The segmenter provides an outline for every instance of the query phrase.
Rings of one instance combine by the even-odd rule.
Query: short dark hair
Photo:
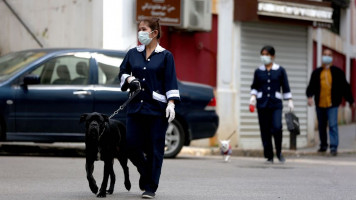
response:
[[[150,27],[152,31],[157,30],[158,32],[157,39],[160,39],[161,35],[161,28],[159,23],[160,19],[158,18],[153,17],[151,18],[150,18],[139,21],[139,23],[143,22],[147,22],[148,26]]]
[[[265,46],[261,49],[260,53],[261,55],[263,51],[266,50],[270,55],[274,56],[275,54],[275,50],[273,46],[267,45]]]

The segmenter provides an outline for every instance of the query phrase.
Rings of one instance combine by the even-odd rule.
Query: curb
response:
[[[55,143],[51,144],[43,143],[25,143],[0,142],[0,156],[34,156],[57,157],[85,157],[85,143]],[[219,147],[212,147],[208,148],[202,147],[194,147],[186,146],[188,147],[183,147],[181,151],[177,156],[221,156]],[[302,149],[298,150],[282,150],[284,157],[290,157],[313,156],[329,155],[329,152],[323,153],[318,153],[316,149]],[[253,150],[249,149],[245,150],[236,148],[232,148],[232,156],[243,157],[263,157],[263,150]],[[345,155],[356,154],[356,149],[338,149],[338,155]]]
[[[210,148],[188,147],[184,147],[178,155],[179,156],[219,156],[221,155],[220,150],[218,147]],[[310,156],[314,156],[329,155],[329,153],[328,152],[322,153],[317,152],[317,149],[302,149],[300,150],[282,150],[284,156],[287,157],[293,157]],[[249,157],[264,157],[263,150],[253,150],[249,149],[245,150],[234,148],[232,150],[232,156]],[[356,154],[356,149],[342,149],[338,150],[338,155],[345,155]]]

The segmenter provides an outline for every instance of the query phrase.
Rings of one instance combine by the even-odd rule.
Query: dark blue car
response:
[[[84,126],[78,123],[81,114],[95,111],[106,114],[109,116],[123,104],[128,98],[128,93],[121,91],[118,78],[119,67],[126,53],[121,51],[95,49],[38,49],[16,52],[0,57],[0,139],[4,141],[63,142],[84,142]],[[218,117],[215,110],[216,103],[212,87],[199,84],[179,82],[179,88],[182,102],[176,106],[176,119],[169,125],[166,136],[166,157],[175,157],[184,145],[189,145],[190,140],[213,137],[218,127]],[[112,117],[125,123],[125,110]]]

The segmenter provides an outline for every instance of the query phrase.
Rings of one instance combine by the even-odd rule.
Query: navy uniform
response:
[[[167,106],[167,102],[170,100],[180,101],[180,97],[178,87],[173,56],[172,53],[162,47],[158,44],[156,48],[146,60],[145,45],[141,45],[135,48],[130,49],[124,59],[120,67],[119,78],[121,82],[121,88],[124,92],[128,89],[129,85],[126,80],[129,76],[133,76],[138,79],[141,85],[141,92],[127,105],[127,142],[129,157],[132,162],[137,168],[141,176],[140,181],[140,188],[154,193],[157,189],[163,160],[165,143],[165,136],[168,125],[168,121],[165,117],[165,110]]]
[[[276,147],[277,158],[281,155],[282,135],[282,107],[283,109],[282,99],[291,99],[292,95],[290,89],[287,76],[285,69],[277,64],[273,63],[273,66],[269,72],[264,65],[255,70],[253,82],[251,86],[251,94],[256,96],[257,102],[258,116],[261,134],[262,141],[264,149],[264,154],[265,158],[269,159],[273,159],[273,154],[272,137],[273,135]],[[282,88],[283,94],[281,91]]]

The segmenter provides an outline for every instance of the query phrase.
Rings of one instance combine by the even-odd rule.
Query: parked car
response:
[[[63,142],[83,142],[85,137],[84,130],[84,125],[79,124],[79,118],[81,114],[95,111],[106,114],[109,116],[123,104],[128,98],[128,93],[121,91],[118,78],[119,68],[126,52],[112,50],[94,49],[35,49],[10,53],[0,58],[0,139],[4,141]],[[212,87],[205,85],[178,81],[182,102],[176,106],[176,118],[169,126],[167,131],[165,157],[175,157],[184,145],[190,145],[190,140],[213,137],[217,129],[219,119],[215,110],[216,103]],[[112,117],[125,123],[126,112],[125,110]]]

